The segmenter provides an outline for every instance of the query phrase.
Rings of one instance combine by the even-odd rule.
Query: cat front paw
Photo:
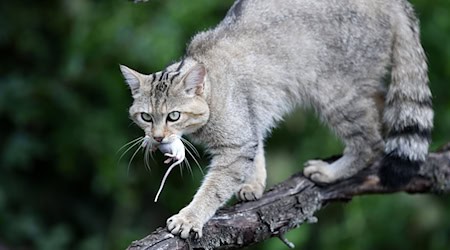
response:
[[[177,235],[179,234],[181,238],[186,239],[188,238],[191,231],[195,233],[195,237],[198,238],[202,237],[202,232],[203,222],[196,216],[192,213],[181,210],[179,213],[171,217],[167,221],[167,229],[173,234]]]
[[[236,195],[239,200],[244,201],[249,201],[256,200],[260,198],[261,198],[264,191],[264,185],[257,183],[254,183],[250,184],[244,184],[241,188],[237,193]]]
[[[305,163],[305,169],[304,167],[303,173],[306,177],[317,183],[326,184],[334,182],[338,179],[338,177],[329,163],[326,162],[321,160],[310,160]]]

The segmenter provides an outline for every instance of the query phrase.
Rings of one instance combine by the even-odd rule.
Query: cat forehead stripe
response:
[[[172,84],[174,79],[179,75],[180,75],[180,72],[175,72],[171,78],[170,79],[170,83]]]
[[[152,79],[151,84],[153,84],[156,79],[156,73],[153,73],[152,75]]]
[[[184,65],[185,59],[186,58],[183,58],[180,63],[176,70],[178,73]]]
[[[162,80],[166,72],[166,70],[165,70],[161,72],[161,77],[160,75],[159,81],[163,81]]]
[[[152,92],[156,95],[154,96],[160,97],[164,94],[168,95],[168,91],[170,87],[173,83],[173,81],[176,77],[180,75],[180,72],[176,72],[166,71],[165,70],[160,73],[156,74],[161,74],[159,77],[158,81],[153,80],[157,78],[157,75],[153,76],[152,87],[151,93]]]
[[[156,86],[156,90],[160,92],[165,92],[165,91],[167,88],[167,84],[164,82],[159,82]]]

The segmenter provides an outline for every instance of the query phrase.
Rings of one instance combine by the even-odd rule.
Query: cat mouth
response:
[[[158,149],[158,145],[161,144],[157,142],[153,140],[152,140],[150,136],[146,135],[143,140],[141,146],[141,147],[145,149],[147,148],[150,150],[148,151],[154,152]]]
[[[147,135],[144,138],[141,145],[142,148],[146,148],[148,147],[151,152],[155,152],[158,148],[163,153],[165,153],[166,150],[162,150],[160,149],[168,148],[170,144],[172,144],[175,140],[179,139],[177,138],[179,137],[174,134],[171,135],[165,138],[159,142],[153,139],[152,138],[151,136]]]

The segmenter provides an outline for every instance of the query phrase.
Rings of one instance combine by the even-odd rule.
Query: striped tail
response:
[[[389,130],[386,139],[385,154],[380,171],[381,183],[386,186],[397,187],[407,184],[412,177],[417,174],[421,164],[426,160],[429,145],[431,141],[431,132],[433,124],[432,96],[428,85],[427,66],[425,54],[420,42],[419,25],[411,5],[405,0],[401,0],[404,9],[396,14],[396,18],[392,57],[392,64],[391,81],[386,98],[383,122]]]

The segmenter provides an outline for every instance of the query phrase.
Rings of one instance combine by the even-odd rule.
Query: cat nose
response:
[[[155,141],[161,143],[159,142],[163,142],[161,141],[165,138],[161,137],[153,137],[153,138]]]

